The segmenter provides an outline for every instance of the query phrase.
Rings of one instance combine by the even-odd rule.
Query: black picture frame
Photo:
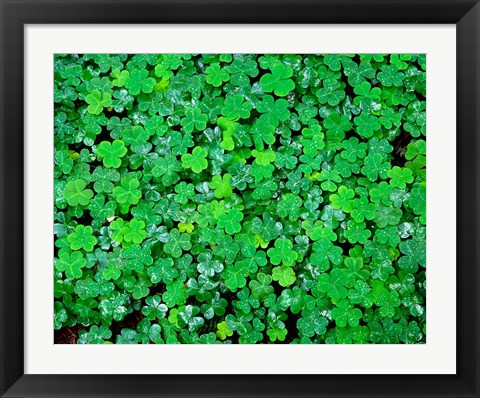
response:
[[[0,292],[1,296],[0,365],[0,393],[2,397],[119,397],[123,396],[176,397],[277,397],[479,397],[479,249],[479,158],[480,91],[479,86],[480,62],[480,6],[477,0],[254,0],[147,0],[129,1],[97,0],[0,0],[1,28],[0,133]],[[90,23],[313,23],[401,23],[456,24],[457,50],[457,286],[457,375],[178,375],[24,375],[24,161],[24,24],[59,24]],[[452,325],[447,315],[445,328]]]

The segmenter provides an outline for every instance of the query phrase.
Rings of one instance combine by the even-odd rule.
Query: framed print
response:
[[[368,2],[305,1],[296,4],[274,0],[255,2],[70,2],[2,2],[1,261],[2,282],[1,396],[101,396],[118,395],[183,396],[218,395],[257,396],[478,396],[478,185],[479,5],[476,1]]]

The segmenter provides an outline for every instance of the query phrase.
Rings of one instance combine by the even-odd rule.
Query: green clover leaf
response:
[[[217,330],[216,334],[221,340],[225,340],[226,338],[232,336],[234,332],[229,329],[228,328],[227,324],[224,320],[223,322],[220,322],[217,326]]]
[[[167,285],[166,291],[162,296],[165,303],[169,308],[171,308],[177,305],[184,305],[188,296],[186,288],[181,281],[177,281]]]
[[[260,119],[268,125],[278,126],[279,123],[287,121],[290,115],[289,106],[288,101],[282,98],[276,100],[270,95],[265,95],[259,103],[255,106],[259,113],[261,113]]]
[[[160,282],[165,283],[166,285],[170,284],[177,278],[178,274],[178,270],[174,266],[174,261],[170,258],[162,258],[155,261],[154,265],[147,269],[147,275],[149,276],[152,283],[156,284]]]
[[[342,178],[338,170],[322,170],[320,174],[317,178],[320,181],[322,181],[321,186],[322,189],[326,191],[333,192],[337,191],[337,187],[336,183],[338,183],[342,182]]]
[[[135,126],[130,129],[126,130],[122,133],[122,137],[125,143],[130,146],[133,151],[136,152],[136,149],[146,144],[148,139],[149,135],[142,126]]]
[[[397,292],[393,291],[389,291],[386,289],[378,289],[375,293],[375,299],[374,303],[381,308],[379,311],[382,316],[386,318],[393,318],[395,314],[395,310],[401,305],[401,301]]]
[[[274,152],[271,150],[266,150],[260,151],[254,150],[253,149],[252,154],[255,158],[255,163],[262,166],[266,166],[275,161],[276,157]]]
[[[252,106],[249,102],[245,101],[244,97],[240,94],[235,94],[231,96],[227,96],[225,101],[225,105],[222,109],[222,115],[228,119],[233,121],[237,121],[239,119],[248,119],[250,116],[250,111],[252,110]]]
[[[264,150],[264,144],[271,145],[275,142],[275,129],[273,125],[267,124],[264,120],[258,119],[254,124],[251,130],[251,135],[252,133],[254,143],[257,150]]]
[[[211,84],[216,87],[221,86],[223,82],[226,82],[230,80],[230,76],[227,68],[221,68],[219,63],[215,63],[210,65],[206,70],[206,75],[207,73],[206,79],[207,83]]]
[[[103,326],[99,327],[95,325],[90,327],[89,331],[82,334],[79,337],[78,344],[106,344],[110,338],[111,338],[112,334],[111,330]]]
[[[161,302],[161,298],[158,296],[150,296],[145,299],[146,304],[142,309],[142,314],[148,319],[152,321],[156,319],[161,319],[165,317],[168,310],[167,306]]]
[[[385,86],[388,87],[394,86],[399,87],[402,85],[405,75],[398,70],[397,66],[393,65],[382,65],[381,70],[377,75],[378,80]]]
[[[126,155],[127,149],[124,142],[120,140],[114,140],[113,142],[105,141],[101,142],[96,149],[97,154],[103,161],[104,166],[108,168],[119,168],[121,164],[121,158]]]
[[[419,265],[425,268],[426,264],[426,247],[423,241],[417,238],[415,238],[402,242],[399,246],[400,250],[403,255],[399,258],[398,263],[400,268],[412,273],[417,272]]]
[[[268,73],[262,76],[260,80],[260,83],[264,91],[268,93],[273,92],[279,97],[286,96],[289,92],[295,88],[294,80],[289,79],[293,73],[292,68],[283,64],[282,62],[275,62],[270,68],[271,73]]]
[[[197,268],[198,272],[207,276],[212,277],[217,273],[220,273],[224,268],[223,264],[221,264],[219,260],[213,258],[212,253],[201,253],[198,257],[199,262]]]
[[[55,268],[59,271],[65,272],[67,278],[72,279],[77,279],[81,278],[83,274],[82,269],[86,266],[87,262],[82,253],[76,251],[74,252],[62,252],[59,254],[59,258],[55,263]]]
[[[292,250],[293,244],[290,240],[284,239],[276,239],[275,243],[273,248],[268,249],[267,253],[269,257],[272,264],[277,265],[281,263],[286,266],[290,267],[294,265],[298,257],[298,253]]]
[[[127,303],[127,299],[125,295],[118,292],[113,292],[111,296],[100,301],[98,307],[101,312],[102,316],[106,319],[118,321],[122,321],[126,316],[128,311],[125,305]]]
[[[239,262],[226,268],[225,285],[234,293],[237,289],[245,287],[247,282],[246,278],[248,275],[248,269],[245,264]]]
[[[357,96],[354,99],[354,103],[359,106],[366,110],[370,110],[373,105],[380,101],[380,97],[382,93],[382,89],[378,87],[372,87],[369,82],[366,81],[354,87],[354,92]]]
[[[365,220],[373,220],[376,215],[377,208],[374,203],[370,203],[366,197],[363,197],[354,199],[353,204],[353,210],[351,211],[351,215],[354,220],[359,223]]]
[[[320,271],[326,271],[329,269],[331,264],[339,265],[342,261],[342,248],[334,245],[332,242],[326,239],[323,239],[319,241],[314,243],[312,249],[313,251],[310,257],[310,262]]]
[[[239,210],[235,209],[230,209],[227,214],[223,214],[219,217],[217,225],[221,228],[224,228],[226,233],[232,235],[241,231],[241,225],[240,223],[244,216]]]
[[[381,126],[376,117],[372,115],[362,113],[360,116],[353,118],[356,126],[356,132],[363,137],[367,139],[372,137],[376,131],[380,130]]]
[[[93,191],[89,189],[85,189],[87,185],[86,182],[81,179],[70,181],[67,183],[63,192],[63,196],[67,201],[70,206],[78,206],[76,205],[86,206],[88,205],[93,196]]]
[[[366,152],[367,146],[365,143],[359,143],[358,138],[352,137],[347,140],[343,141],[342,147],[345,149],[341,153],[341,157],[345,159],[351,163],[355,162],[358,159],[362,159],[366,156]]]
[[[287,329],[268,329],[267,332],[266,332],[269,337],[270,341],[274,342],[274,341],[278,340],[280,341],[284,341],[288,332]]]
[[[181,164],[174,155],[170,154],[163,157],[159,158],[155,160],[152,167],[151,172],[153,176],[160,179],[162,183],[166,186],[170,186],[176,183],[180,178],[178,173],[182,170]]]
[[[94,90],[85,97],[85,101],[89,104],[87,108],[88,113],[92,114],[97,115],[101,114],[104,108],[109,108],[112,104],[112,98],[111,94],[107,93],[102,93],[98,90]]]
[[[201,131],[205,129],[208,120],[208,116],[202,113],[200,109],[196,108],[188,108],[185,112],[185,117],[181,120],[181,124],[186,132],[190,133],[194,131]]]
[[[127,224],[126,224],[123,230],[123,241],[128,242],[132,242],[136,244],[140,244],[146,238],[147,234],[145,230],[145,222],[140,220],[133,219]]]
[[[385,161],[385,155],[378,153],[368,154],[364,161],[364,165],[361,170],[364,175],[372,182],[376,181],[380,177],[385,179],[386,175],[390,168],[390,164]]]
[[[330,197],[331,204],[334,209],[342,209],[343,211],[348,213],[352,211],[354,203],[353,199],[355,195],[354,191],[344,186],[340,186],[337,194],[332,194]]]
[[[112,85],[116,87],[122,87],[124,86],[126,81],[130,76],[130,72],[126,70],[121,70],[117,68],[118,69],[113,70],[110,75],[115,79],[112,81]]]
[[[193,198],[195,196],[193,184],[188,184],[184,181],[181,182],[175,186],[174,190],[177,194],[174,197],[175,201],[179,203],[184,204],[188,203],[189,199]]]
[[[386,207],[381,205],[377,207],[377,211],[374,219],[377,224],[379,228],[384,228],[389,225],[397,225],[399,222],[402,215],[402,210],[391,207]]]
[[[348,292],[345,286],[347,286],[349,281],[348,275],[346,274],[345,270],[341,269],[335,268],[328,274],[322,274],[317,278],[318,284],[318,289],[320,292],[328,294],[331,299],[336,301],[343,298],[347,296]]]
[[[181,234],[177,229],[173,229],[169,234],[169,239],[167,243],[165,243],[164,248],[165,253],[169,254],[176,259],[182,255],[182,250],[189,250],[192,246],[190,239],[190,235],[186,234]]]
[[[116,266],[117,265],[113,263],[111,264],[107,264],[107,267],[102,271],[102,275],[103,277],[106,281],[113,280],[118,280],[120,277],[122,273],[120,269]]]
[[[327,131],[327,135],[330,139],[340,141],[345,137],[345,132],[352,130],[352,124],[346,116],[335,113],[331,113],[324,121],[324,126]]]
[[[93,227],[89,226],[78,225],[73,233],[68,235],[68,241],[72,250],[78,250],[82,249],[88,252],[92,252],[97,240],[93,235]]]
[[[120,204],[129,204],[133,205],[138,203],[142,195],[141,190],[138,188],[140,184],[136,178],[128,176],[126,176],[121,179],[121,186],[116,186],[113,191],[116,201]]]
[[[193,149],[192,154],[187,153],[181,156],[182,163],[182,167],[186,168],[190,168],[193,172],[197,174],[208,167],[208,161],[205,159],[208,153],[207,151],[198,146]]]
[[[302,316],[297,322],[297,327],[301,335],[308,337],[312,337],[316,335],[321,335],[325,334],[327,330],[328,320],[323,316],[318,308],[311,309],[304,309],[302,312]]]
[[[373,298],[371,292],[371,287],[364,281],[359,280],[355,282],[354,289],[348,291],[348,296],[351,303],[354,304],[360,305],[366,308],[371,308],[373,304]]]
[[[127,88],[128,92],[132,95],[137,95],[141,92],[146,93],[152,93],[155,83],[155,79],[148,77],[149,73],[146,69],[136,69],[131,71],[130,70],[130,75],[125,80],[124,86]]]
[[[272,281],[272,277],[263,273],[258,273],[256,280],[250,281],[249,286],[251,290],[253,297],[257,298],[258,300],[263,301],[272,293],[273,293],[274,289],[270,284]]]
[[[336,106],[344,99],[346,95],[341,84],[336,84],[334,85],[329,85],[325,87],[320,88],[316,93],[316,95],[320,104],[324,104],[328,103],[331,107]]]
[[[232,193],[232,188],[230,184],[232,177],[231,175],[227,173],[222,176],[218,175],[213,176],[212,180],[209,185],[209,187],[215,190],[214,195],[218,199],[231,197]]]
[[[347,238],[349,242],[353,244],[359,242],[357,243],[365,244],[368,239],[371,235],[371,231],[366,228],[366,223],[364,222],[358,223],[352,220],[347,222],[347,228],[344,233],[345,237]]]
[[[279,267],[274,267],[272,270],[272,279],[276,281],[283,287],[287,287],[291,285],[295,282],[296,278],[295,273],[291,267],[283,266]]]
[[[412,183],[414,179],[412,170],[408,168],[402,168],[395,166],[387,172],[387,176],[391,179],[389,184],[394,187],[401,188],[405,188],[407,184]]]
[[[336,307],[332,309],[331,315],[333,320],[335,320],[336,325],[340,327],[344,327],[348,325],[354,327],[359,325],[359,321],[363,315],[360,309],[356,308],[346,300],[343,300],[338,303]]]
[[[282,196],[282,200],[278,203],[277,210],[280,217],[284,218],[288,217],[290,221],[296,221],[300,216],[300,210],[303,203],[302,199],[298,196],[293,194],[288,193]]]

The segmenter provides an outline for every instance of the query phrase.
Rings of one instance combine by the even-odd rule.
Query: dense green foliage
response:
[[[236,55],[148,54],[126,55],[55,55],[55,226],[55,328],[58,333],[74,327],[78,343],[409,343],[425,343],[426,189],[425,55]]]

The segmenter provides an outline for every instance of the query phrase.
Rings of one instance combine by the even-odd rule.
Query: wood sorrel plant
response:
[[[426,179],[425,55],[411,54],[248,55],[244,54],[56,54],[54,94],[55,106],[55,262],[54,266],[56,342],[90,343],[329,343],[425,343]]]

